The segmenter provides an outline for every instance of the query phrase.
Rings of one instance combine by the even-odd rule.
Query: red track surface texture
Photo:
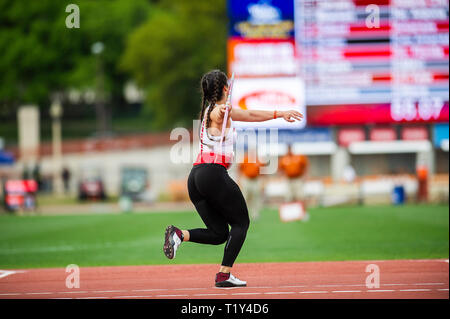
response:
[[[218,265],[182,265],[148,266],[94,267],[80,268],[80,288],[66,288],[66,278],[70,275],[65,268],[12,270],[0,270],[0,298],[22,299],[27,298],[85,298],[92,299],[121,298],[182,299],[270,299],[318,299],[326,298],[330,299],[351,298],[363,299],[382,298],[387,299],[408,298],[449,298],[449,267],[448,260],[394,260],[388,261],[307,262],[291,263],[236,264],[233,273],[239,278],[247,281],[248,286],[241,288],[214,288],[214,280]],[[371,273],[366,271],[369,264],[376,264],[379,269],[379,288],[367,288],[366,279]]]

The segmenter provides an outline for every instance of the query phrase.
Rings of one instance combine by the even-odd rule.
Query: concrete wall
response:
[[[167,192],[169,181],[186,181],[198,151],[198,146],[195,142],[195,147],[190,144],[184,145],[187,156],[183,164],[173,160],[174,149],[172,145],[161,146],[152,148],[120,151],[75,153],[65,154],[63,158],[63,166],[67,166],[72,173],[71,186],[72,193],[75,194],[82,171],[87,168],[97,168],[101,171],[108,195],[118,195],[120,190],[121,169],[126,166],[140,166],[148,169],[150,187],[157,194]],[[404,167],[403,171],[395,173],[415,173],[416,154],[398,154],[350,155],[345,148],[332,155],[325,155],[309,156],[309,168],[306,176],[310,178],[332,176],[336,182],[341,180],[343,167],[349,163],[353,165],[358,175],[386,174],[393,173],[392,169]],[[41,174],[49,176],[53,174],[53,164],[52,157],[48,155],[41,157]],[[438,168],[439,173],[448,172],[448,153],[444,153],[437,156]],[[238,182],[238,165],[234,164],[228,173]],[[15,165],[16,174],[20,176],[24,165],[33,164],[20,162]]]
[[[72,175],[71,182],[71,189],[73,193],[76,190],[78,181],[83,171],[94,169],[100,171],[104,181],[107,195],[118,195],[120,188],[121,168],[125,166],[136,166],[143,167],[148,169],[150,186],[157,194],[166,190],[167,184],[170,180],[174,180],[186,178],[192,164],[176,164],[171,162],[170,157],[170,146],[163,146],[150,149],[107,152],[96,152],[73,154],[67,154],[63,156],[63,166],[68,167]],[[53,164],[51,156],[45,156],[41,158],[41,171],[42,175],[53,175],[52,166]],[[20,172],[24,164],[18,163],[15,169]]]

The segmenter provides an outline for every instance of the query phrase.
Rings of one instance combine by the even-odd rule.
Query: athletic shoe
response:
[[[164,253],[166,257],[170,259],[174,259],[178,248],[181,244],[183,240],[183,235],[180,229],[172,225],[166,228],[165,233],[165,240],[163,248]]]
[[[224,273],[220,272],[216,274],[215,285],[217,287],[243,287],[247,285],[246,281],[242,281],[235,277],[230,273]]]

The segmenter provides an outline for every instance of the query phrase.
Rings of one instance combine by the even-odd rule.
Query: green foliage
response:
[[[110,1],[106,0],[95,1],[84,0],[76,2],[80,6],[81,18],[81,38],[80,53],[72,70],[68,75],[68,81],[72,86],[85,88],[94,86],[95,66],[95,57],[91,51],[92,44],[99,42],[104,43],[104,50],[102,56],[106,78],[106,88],[109,93],[117,96],[122,94],[123,86],[126,80],[125,74],[118,69],[117,63],[125,48],[125,40],[128,34],[138,25],[142,23],[146,20],[151,8],[149,1],[143,0],[135,0],[131,1],[123,0]]]
[[[129,37],[126,50],[121,62],[122,69],[130,72],[140,86],[146,89],[146,98],[145,113],[152,117],[152,126],[157,129],[168,128],[180,125],[192,127],[192,120],[198,116],[200,100],[200,79],[202,74],[214,68],[225,69],[226,65],[226,49],[227,29],[226,0],[204,1],[163,0],[151,14],[147,22],[135,30]]]
[[[47,107],[51,93],[72,88],[84,89],[92,86],[95,75],[95,58],[91,52],[91,45],[99,40],[104,43],[105,49],[102,57],[105,74],[105,87],[111,97],[120,98],[123,85],[126,79],[125,74],[117,68],[117,62],[124,50],[126,35],[146,19],[152,7],[151,1],[143,0],[111,0],[80,0],[76,2],[80,9],[80,28],[67,28],[65,22],[68,14],[65,10],[70,1],[41,0],[37,1],[19,0],[0,0],[0,84],[0,111],[6,112],[24,103],[32,103]]]
[[[71,57],[66,55],[75,44],[68,41],[68,31],[65,27],[64,12],[64,2],[57,2],[49,0],[35,1],[16,1],[0,0],[0,50],[2,54],[0,61],[0,107],[14,107],[21,103],[42,103],[48,99],[49,88],[59,89],[63,84],[63,76],[65,68],[71,64]]]
[[[104,87],[107,93],[109,105],[123,105],[123,86],[130,76],[146,91],[146,100],[144,112],[151,120],[154,128],[164,129],[179,125],[192,126],[192,119],[198,116],[200,99],[199,84],[201,75],[213,68],[225,69],[227,28],[226,0],[203,1],[165,0],[156,1],[142,0],[80,0],[76,2],[80,10],[80,28],[67,29],[65,22],[68,14],[65,10],[70,1],[42,0],[38,1],[18,0],[0,0],[0,84],[0,114],[10,114],[17,106],[27,103],[37,104],[44,108],[49,108],[51,94],[58,91],[66,91],[71,88],[83,90],[95,87],[97,61],[91,50],[92,44],[101,41],[104,45],[104,50],[100,57],[104,72]]]

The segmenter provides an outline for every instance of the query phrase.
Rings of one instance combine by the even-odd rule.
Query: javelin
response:
[[[225,112],[223,122],[221,135],[220,142],[219,150],[222,151],[222,146],[223,140],[225,133],[229,111],[231,107],[231,100],[233,84],[234,84],[235,73],[233,71],[231,78],[229,82],[228,91],[228,96],[227,96]],[[214,162],[216,162],[218,153],[217,152],[216,157]]]

